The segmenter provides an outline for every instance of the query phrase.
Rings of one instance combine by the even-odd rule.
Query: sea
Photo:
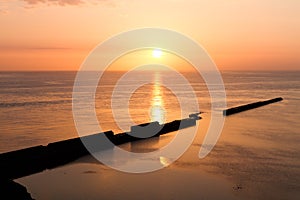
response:
[[[122,83],[117,81],[124,76],[124,72],[114,71],[105,72],[98,83],[95,95],[87,97],[95,99],[95,110],[98,123],[103,131],[112,130],[116,133],[128,131],[132,125],[154,121],[161,123],[167,122],[187,117],[189,113],[202,112],[202,118],[198,123],[199,134],[186,154],[187,158],[170,165],[186,169],[192,168],[202,170],[213,175],[218,174],[233,182],[232,188],[236,192],[241,192],[241,198],[258,199],[300,199],[300,75],[300,71],[222,71],[221,75],[223,79],[226,96],[227,107],[231,107],[282,96],[283,101],[230,116],[226,117],[222,133],[216,145],[210,153],[203,160],[197,157],[209,122],[211,114],[211,100],[207,86],[201,75],[194,72],[180,72],[188,82],[184,83],[179,81],[178,75],[163,70],[159,71],[134,71],[134,79],[122,79]],[[79,136],[74,119],[73,104],[72,100],[74,83],[77,72],[49,72],[0,72],[0,153],[12,151],[38,145],[42,145]],[[87,122],[86,135],[96,133],[98,129],[91,128]],[[143,82],[143,80],[152,80],[135,87],[135,82]],[[183,96],[185,106],[179,101],[178,95]],[[164,86],[164,80],[168,80],[172,87]],[[196,96],[197,106],[185,102],[192,102]],[[118,84],[122,86],[120,91],[115,89]],[[89,81],[83,87],[90,88]],[[190,94],[189,87],[193,89],[193,95]],[[84,106],[80,112],[85,113]]]

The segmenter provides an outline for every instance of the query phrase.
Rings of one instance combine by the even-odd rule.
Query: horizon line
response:
[[[230,71],[249,72],[291,72],[300,71],[300,69],[273,69],[261,70],[255,69],[257,70],[251,69],[219,69],[219,71],[223,72]],[[0,74],[2,72],[77,72],[80,70],[0,70]],[[107,70],[107,72],[126,72],[129,70]],[[157,70],[136,70],[134,71],[142,72],[157,71]],[[192,70],[179,70],[182,72],[195,72]],[[94,72],[99,70],[88,70],[86,71],[81,71],[84,72]],[[166,70],[158,70],[160,71],[168,71]],[[211,70],[206,70],[209,71],[213,71]],[[99,71],[101,71],[100,69]]]

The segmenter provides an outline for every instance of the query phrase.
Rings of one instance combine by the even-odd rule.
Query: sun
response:
[[[160,58],[162,55],[162,51],[159,49],[154,49],[152,53],[152,56],[155,58]]]

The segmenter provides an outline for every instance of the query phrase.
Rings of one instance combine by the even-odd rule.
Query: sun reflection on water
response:
[[[158,158],[160,159],[160,163],[165,167],[169,166],[172,162],[172,161],[165,157],[161,156]]]
[[[156,73],[154,79],[154,83],[152,91],[152,95],[150,113],[151,121],[156,121],[162,124],[165,122],[165,115],[166,115],[164,107],[164,103],[162,93],[162,88],[160,84],[160,74],[158,73]]]

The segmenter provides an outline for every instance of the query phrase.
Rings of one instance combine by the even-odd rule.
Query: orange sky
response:
[[[72,1],[66,0],[0,0],[0,70],[77,70],[87,55],[97,44],[115,34],[128,30],[145,27],[157,27],[171,29],[192,37],[207,50],[220,69],[257,70],[300,70],[300,1],[296,0],[212,0],[166,0],[162,1],[156,0],[149,1],[139,0],[76,0]]]

